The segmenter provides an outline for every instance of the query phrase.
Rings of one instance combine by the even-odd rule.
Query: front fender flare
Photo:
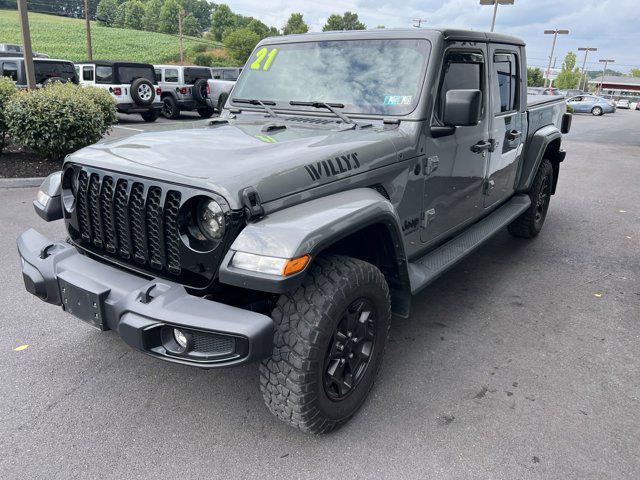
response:
[[[219,270],[219,280],[223,283],[266,292],[281,293],[295,289],[302,281],[309,267],[297,274],[287,277],[283,277],[236,269],[230,265],[233,254],[238,251],[279,258],[294,258],[307,254],[315,257],[332,244],[349,235],[374,224],[383,224],[388,228],[395,247],[396,259],[408,279],[406,271],[406,260],[398,216],[392,204],[378,192],[369,188],[359,188],[308,201],[267,215],[260,220],[245,227],[232,244]]]

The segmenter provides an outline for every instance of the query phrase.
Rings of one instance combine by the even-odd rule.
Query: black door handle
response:
[[[521,137],[522,133],[521,131],[518,131],[514,129],[514,130],[509,131],[506,136],[507,140],[512,141],[513,141]]]
[[[485,151],[493,151],[494,145],[494,141],[492,140],[483,141],[485,140],[479,142],[472,146],[471,147],[471,151],[475,153],[481,153]]]

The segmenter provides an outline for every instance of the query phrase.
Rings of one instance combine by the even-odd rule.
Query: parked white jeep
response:
[[[131,62],[101,61],[92,61],[80,62],[76,64],[80,84],[92,86],[107,90],[117,103],[117,111],[128,114],[139,113],[146,122],[154,122],[158,117],[162,108],[160,87],[156,83],[153,66],[149,64]]]
[[[175,119],[179,117],[181,111],[197,111],[202,118],[210,118],[215,111],[207,105],[207,80],[212,78],[211,69],[207,67],[168,65],[155,65],[155,78],[162,91],[161,97],[163,104],[162,113],[166,118]]]

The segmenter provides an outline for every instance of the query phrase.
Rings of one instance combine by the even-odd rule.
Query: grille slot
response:
[[[193,346],[192,350],[199,353],[218,355],[230,354],[234,352],[235,346],[235,339],[230,336],[217,335],[197,332],[193,334]]]
[[[181,201],[181,192],[174,190],[168,190],[156,185],[146,186],[140,182],[79,170],[78,177],[76,199],[76,211],[78,234],[81,241],[99,252],[104,251],[116,257],[159,272],[165,271],[174,275],[181,274],[181,254],[178,218]]]

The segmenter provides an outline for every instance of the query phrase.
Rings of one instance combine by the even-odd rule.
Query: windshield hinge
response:
[[[242,202],[244,207],[247,220],[252,220],[260,218],[264,215],[264,208],[262,207],[259,195],[257,191],[254,187],[248,187],[243,190],[241,194]]]

